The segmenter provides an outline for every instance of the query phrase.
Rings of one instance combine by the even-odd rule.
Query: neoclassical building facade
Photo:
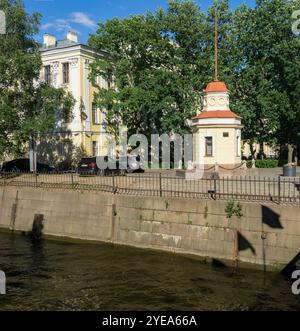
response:
[[[88,156],[93,156],[100,155],[105,139],[106,128],[105,123],[105,110],[99,109],[94,99],[94,94],[100,88],[108,88],[112,82],[107,82],[103,77],[98,77],[96,82],[92,83],[89,79],[90,65],[97,57],[107,57],[110,55],[105,52],[98,52],[86,45],[78,43],[78,35],[72,32],[68,32],[66,39],[58,41],[54,36],[45,33],[41,53],[43,66],[40,75],[41,79],[47,83],[55,87],[64,87],[72,94],[76,101],[73,111],[73,117],[72,122],[68,125],[67,130],[72,137],[73,144],[77,147],[82,147]],[[55,135],[63,134],[66,129],[61,128],[58,120]]]

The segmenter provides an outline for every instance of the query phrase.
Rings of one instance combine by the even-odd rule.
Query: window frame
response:
[[[51,85],[51,65],[45,65],[44,68],[44,78],[45,82],[47,85]],[[49,68],[49,72],[48,70]]]
[[[69,62],[66,62],[62,63],[62,74],[63,84],[69,84],[70,82],[70,66]],[[67,71],[66,69],[67,67]]]
[[[92,153],[93,155],[91,156],[96,157],[100,155],[98,155],[99,153],[99,142],[97,141],[92,141]],[[94,146],[95,146],[97,150],[95,155],[94,151],[95,152]]]
[[[205,157],[213,157],[213,138],[212,136],[209,136],[205,137]],[[208,153],[208,149],[209,145],[211,148],[211,153]],[[211,143],[210,141],[210,145],[208,141],[210,138]]]
[[[92,105],[92,123],[96,125],[100,125],[101,124],[100,117],[100,111],[96,102],[93,102]]]
[[[240,137],[238,134],[236,137],[236,157],[241,157],[241,142]]]

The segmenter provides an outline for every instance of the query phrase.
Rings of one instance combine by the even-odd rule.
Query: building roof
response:
[[[207,86],[205,90],[205,92],[227,92],[229,91],[226,86],[224,82],[218,81],[213,81],[215,82],[210,82]]]
[[[233,112],[228,110],[224,111],[225,110],[216,110],[214,111],[205,111],[197,115],[194,119],[199,119],[218,118],[233,118],[240,119],[242,118]]]
[[[43,51],[53,49],[62,48],[77,45],[81,45],[77,42],[75,42],[65,39],[67,40],[59,40],[53,45],[47,46],[44,44],[42,45],[41,50]]]
[[[78,43],[68,40],[59,40],[61,41],[56,41],[56,45],[46,46],[44,43],[40,49],[41,53],[44,54],[48,52],[55,51],[62,51],[66,49],[72,49],[76,47],[79,47],[86,51],[91,51],[89,52],[95,53],[99,55],[105,56],[113,60],[110,54],[106,51],[101,50],[101,51],[95,49],[87,45],[77,42]]]

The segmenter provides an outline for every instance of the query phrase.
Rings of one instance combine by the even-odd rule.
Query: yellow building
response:
[[[70,133],[74,146],[82,148],[85,154],[89,156],[95,156],[103,154],[101,150],[105,141],[106,126],[105,123],[105,111],[98,108],[94,99],[94,94],[98,89],[97,85],[103,88],[108,88],[112,82],[108,82],[99,76],[95,85],[89,81],[90,65],[97,57],[107,57],[110,55],[105,52],[98,52],[86,45],[79,43],[77,34],[72,32],[68,32],[66,39],[58,41],[54,36],[45,33],[43,44],[41,51],[43,66],[41,70],[41,79],[55,87],[63,87],[71,92],[76,101],[73,111],[73,118],[67,129]],[[58,120],[56,131],[61,133]]]

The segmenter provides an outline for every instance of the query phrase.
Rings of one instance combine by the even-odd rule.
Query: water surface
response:
[[[27,237],[0,233],[0,267],[7,275],[7,296],[0,296],[0,310],[7,310],[300,310],[300,296],[295,296],[291,293],[289,281],[278,274],[249,270],[240,270],[236,272],[232,269],[215,267],[200,261],[196,258],[160,252],[144,250],[106,244],[97,244],[77,243],[44,240],[35,244]]]

